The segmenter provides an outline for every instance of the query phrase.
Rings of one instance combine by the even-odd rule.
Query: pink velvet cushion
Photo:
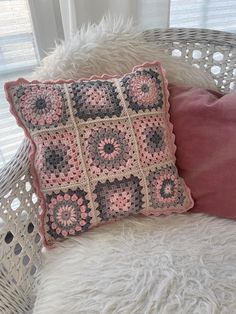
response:
[[[176,136],[177,154],[177,164],[180,174],[185,180],[186,184],[190,187],[195,204],[191,212],[202,212],[223,217],[236,218],[236,199],[235,195],[236,191],[236,92],[224,96],[219,93],[197,88],[169,86],[171,110],[171,120],[174,126],[174,132]]]

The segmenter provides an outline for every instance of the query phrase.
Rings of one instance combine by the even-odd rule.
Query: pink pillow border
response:
[[[44,234],[45,234],[44,221],[45,215],[47,210],[46,207],[46,202],[43,193],[41,192],[38,175],[34,166],[35,155],[36,151],[36,147],[34,142],[29,132],[18,116],[18,114],[14,106],[14,101],[11,95],[8,91],[9,89],[22,83],[25,84],[62,84],[86,81],[97,80],[107,80],[116,78],[119,79],[143,67],[148,67],[157,66],[160,70],[163,80],[163,88],[166,112],[165,112],[168,123],[168,131],[171,135],[172,140],[172,144],[170,148],[174,156],[174,161],[176,166],[176,159],[175,152],[176,154],[175,136],[173,132],[173,125],[170,120],[170,116],[169,109],[170,109],[168,83],[166,76],[166,72],[159,61],[155,61],[151,62],[144,62],[143,64],[134,66],[132,70],[122,75],[110,75],[106,74],[100,75],[93,75],[88,78],[82,78],[78,80],[72,80],[74,79],[66,80],[62,79],[54,80],[47,80],[43,81],[35,80],[29,81],[23,78],[19,78],[15,81],[5,82],[4,87],[6,98],[10,105],[10,112],[14,117],[18,126],[22,128],[24,132],[27,139],[29,140],[31,148],[29,153],[30,167],[30,172],[33,178],[32,183],[38,197],[42,211],[39,215],[40,224],[39,225],[39,231],[44,247],[52,249],[57,244],[49,245],[46,240]],[[182,209],[168,210],[168,208],[163,208],[161,212],[157,212],[155,211],[146,209],[141,211],[140,214],[144,214],[146,216],[152,215],[157,216],[163,215],[167,216],[174,213],[183,213],[189,210],[194,206],[194,202],[191,196],[191,192],[187,185],[182,177],[180,177],[187,194],[188,194],[190,200],[190,204],[187,209]],[[104,222],[100,222],[98,225],[94,225],[92,229],[99,226],[103,224],[109,224],[114,223],[121,219],[117,219],[113,221]]]

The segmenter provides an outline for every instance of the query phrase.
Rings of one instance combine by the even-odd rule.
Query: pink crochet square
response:
[[[175,151],[174,138],[168,112],[169,108],[167,82],[160,63],[154,62],[135,67],[132,72],[120,77],[101,76],[78,81],[30,82],[23,79],[5,84],[7,97],[11,105],[11,110],[20,126],[24,128],[25,132],[31,143],[31,168],[34,184],[43,209],[41,216],[41,231],[44,237],[45,245],[49,245],[73,235],[77,235],[97,225],[135,214],[156,215],[183,212],[191,208],[193,203],[189,190],[178,174],[175,164]]]
[[[143,167],[148,167],[154,165],[158,162],[161,164],[166,162],[174,157],[171,151],[171,143],[169,143],[169,137],[168,130],[166,127],[166,119],[164,115],[154,115],[149,116],[140,116],[136,117],[132,120],[138,146],[140,159]]]
[[[125,174],[134,170],[132,169],[137,169],[137,158],[138,160],[137,152],[135,148],[135,142],[131,131],[129,127],[129,119],[123,119],[116,121],[112,120],[103,122],[97,122],[91,123],[89,129],[86,124],[80,127],[81,140],[81,144],[87,167],[87,171],[90,178],[93,179],[115,175],[115,176]]]

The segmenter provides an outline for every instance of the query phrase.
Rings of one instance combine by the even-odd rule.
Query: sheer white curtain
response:
[[[169,12],[170,0],[101,0],[97,1],[91,0],[60,0],[60,6],[64,31],[65,37],[67,38],[74,34],[83,24],[87,24],[88,22],[95,23],[99,22],[104,15],[109,14],[113,16],[122,16],[126,18],[132,17],[135,22],[142,27],[147,28],[156,27],[160,27],[164,28],[169,26]]]
[[[189,27],[208,28],[236,32],[236,0],[199,0],[195,1],[185,0],[36,0],[26,0],[29,1],[36,40],[38,45],[40,57],[43,57],[54,45],[55,40],[64,38],[67,39],[79,29],[84,24],[99,22],[103,16],[109,13],[113,16],[122,16],[125,18],[132,17],[135,22],[141,27],[146,28]]]
[[[14,118],[9,111],[9,105],[5,99],[5,95],[3,87],[5,81],[12,80],[20,76],[27,76],[38,63],[38,57],[36,48],[34,42],[34,38],[30,15],[26,0],[7,0],[5,1],[0,1],[0,168],[11,158],[21,142],[24,135],[22,130],[17,125]]]
[[[230,32],[236,32],[236,0],[199,0],[195,1],[185,0],[171,0],[170,13],[170,27],[183,27],[206,28],[211,29],[222,30]]]

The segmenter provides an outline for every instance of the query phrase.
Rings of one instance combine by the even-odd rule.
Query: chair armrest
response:
[[[42,262],[41,249],[41,240],[38,231],[38,214],[40,209],[38,200],[33,187],[29,170],[29,162],[28,155],[30,148],[29,142],[25,139],[19,148],[13,159],[0,170],[0,287],[0,312],[7,313],[10,305],[11,313],[18,313],[21,308],[23,314],[34,304],[34,288],[36,284],[35,278]]]

